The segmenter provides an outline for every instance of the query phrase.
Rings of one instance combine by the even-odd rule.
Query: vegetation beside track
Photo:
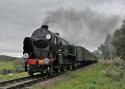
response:
[[[75,71],[69,72],[66,73],[60,76],[49,80],[35,85],[31,88],[34,89],[125,89],[125,84],[124,86],[125,78],[125,72],[122,72],[123,74],[122,78],[118,79],[120,80],[115,80],[111,78],[113,77],[107,76],[108,75],[104,72],[105,70],[104,65],[101,63],[103,62],[95,64],[89,66]],[[107,64],[107,67],[111,66],[109,65],[111,64]]]
[[[8,56],[2,55],[0,55],[0,82],[2,81],[18,78],[26,76],[24,75],[28,75],[28,74],[24,72],[24,62],[22,61],[25,61],[21,58]]]
[[[2,61],[0,61],[0,70],[7,69],[15,69],[13,65],[15,64],[13,62],[9,62],[8,60],[8,62]]]
[[[20,73],[16,73],[3,75],[0,75],[0,82],[10,80],[20,78],[28,76],[28,73],[26,72],[22,72]]]
[[[21,72],[23,71],[19,68],[21,68],[19,64],[15,64],[17,63],[14,61],[0,61],[0,82],[3,81],[17,78],[28,76],[28,74],[24,72]],[[23,67],[23,69],[24,69],[24,68]]]

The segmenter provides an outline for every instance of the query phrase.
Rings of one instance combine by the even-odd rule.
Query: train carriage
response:
[[[83,47],[81,46],[76,46],[76,62],[78,65],[82,65],[86,63],[95,62],[96,62],[96,58],[93,54]]]

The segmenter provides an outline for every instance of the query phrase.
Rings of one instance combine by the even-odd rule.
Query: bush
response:
[[[15,71],[17,73],[25,72],[24,68],[18,67],[17,67]]]
[[[123,77],[125,69],[124,70],[125,66],[125,61],[118,57],[113,57],[115,58],[108,59],[101,62],[101,63],[103,70],[104,74],[109,77],[113,80],[117,80],[118,81]]]
[[[0,71],[0,74],[3,75],[7,74],[14,73],[14,70],[12,69],[4,69]]]

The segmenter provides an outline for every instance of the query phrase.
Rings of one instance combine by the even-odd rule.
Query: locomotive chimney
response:
[[[55,33],[55,34],[59,36],[59,33]]]

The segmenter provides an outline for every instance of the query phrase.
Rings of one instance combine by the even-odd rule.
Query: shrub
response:
[[[4,69],[0,71],[0,74],[3,75],[7,74],[14,73],[14,70],[12,69]]]
[[[104,59],[101,63],[103,70],[104,74],[109,77],[113,80],[118,80],[118,81],[123,77],[125,69],[124,70],[125,66],[125,61],[123,60],[119,57],[115,57],[110,59],[105,60]]]

